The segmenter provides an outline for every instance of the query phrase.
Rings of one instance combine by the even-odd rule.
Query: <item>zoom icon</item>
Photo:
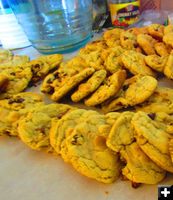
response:
[[[158,188],[158,200],[173,200],[173,185],[159,185]]]

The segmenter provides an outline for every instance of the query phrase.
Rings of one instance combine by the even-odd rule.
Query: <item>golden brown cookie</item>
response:
[[[53,119],[52,118],[52,123],[51,128],[49,133],[50,135],[50,143],[57,153],[62,155],[63,159],[67,162],[69,161],[68,158],[68,156],[63,153],[68,151],[67,150],[65,142],[67,136],[69,135],[65,134],[72,129],[84,118],[83,115],[87,113],[88,115],[88,111],[83,109],[77,109],[68,113],[59,120]],[[89,115],[90,114],[97,113],[94,111],[90,111]]]
[[[100,56],[103,61],[105,61],[108,56],[114,49],[115,48],[117,47],[112,48],[102,49],[101,54]]]
[[[120,110],[124,108],[127,108],[129,105],[127,101],[124,97],[124,94],[123,97],[122,96],[118,96],[118,93],[115,98],[114,100],[114,98],[106,101],[103,103],[102,102],[101,109],[102,109],[104,113],[108,113],[108,112]],[[125,94],[123,92],[121,93]]]
[[[43,79],[48,73],[50,69],[50,68],[47,62],[40,60],[35,60],[34,62],[34,60],[30,62],[32,63],[31,66],[32,71],[33,75],[32,78],[31,83],[35,83]]]
[[[75,128],[77,124],[81,123],[82,122],[88,122],[88,120],[92,118],[93,125],[94,124],[102,125],[100,127],[100,132],[104,133],[104,136],[107,136],[108,132],[109,133],[111,126],[108,122],[108,117],[105,118],[105,116],[98,113],[98,112],[90,110],[78,109],[77,110],[73,110],[69,113],[68,113],[64,116],[58,121],[54,119],[52,121],[52,125],[50,131],[50,140],[51,144],[59,155],[60,153],[65,162],[69,162],[68,151],[66,144],[66,140],[69,135],[71,132],[71,130]],[[97,143],[101,142],[102,140],[105,141],[105,138],[100,138],[100,136],[96,142]],[[111,116],[111,121],[114,120],[115,116]]]
[[[150,76],[147,76],[138,75],[126,80],[123,85],[122,88],[119,93],[111,99],[103,103],[101,109],[106,113],[112,111],[121,110],[119,109],[130,107],[128,106],[133,106],[145,101],[146,100],[153,94],[156,89],[157,85],[157,80],[154,78]]]
[[[77,91],[74,92],[71,96],[71,98],[73,102],[77,102],[81,100],[89,95],[97,89],[104,80],[106,77],[106,71],[104,70],[101,70],[94,72],[94,74],[87,80],[88,81],[79,85]]]
[[[165,34],[163,37],[163,42],[167,45],[171,46],[172,49],[173,47],[173,32],[172,32]]]
[[[156,40],[149,35],[145,34],[139,34],[137,37],[137,42],[139,45],[143,50],[146,54],[146,55],[150,55],[155,54],[155,51],[154,46],[156,42]]]
[[[163,42],[157,42],[154,46],[155,50],[159,56],[160,55],[162,57],[168,56],[169,54],[167,47]]]
[[[18,134],[17,130],[18,122],[19,118],[28,112],[42,105],[44,105],[44,102],[42,96],[39,94],[34,93],[30,92],[23,92],[25,93],[20,93],[16,95],[14,95],[10,98],[8,99],[0,100],[0,135],[8,135],[17,136]]]
[[[15,68],[25,67],[23,66],[30,67],[31,69],[31,65],[28,64],[30,59],[29,58],[28,56],[22,55],[12,55],[14,54],[10,51],[4,50],[0,52],[0,58],[2,55],[2,62],[0,64],[0,73],[2,72],[8,74],[9,71],[10,73],[15,71],[17,69]]]
[[[57,123],[55,122],[50,131],[50,138],[51,144],[55,149],[59,153],[60,153],[65,161],[71,163],[76,170],[82,174],[86,176],[97,180],[105,183],[109,183],[114,181],[118,178],[120,170],[120,164],[117,153],[114,155],[111,150],[106,147],[106,138],[110,130],[110,126],[105,118],[105,116],[100,114],[95,111],[79,109],[69,112],[60,119]]]
[[[164,88],[158,87],[154,92],[146,101],[139,105],[135,106],[135,108],[137,111],[140,110],[148,113],[153,112],[151,113],[164,112],[170,114],[172,114],[173,112],[173,89],[169,88]]]
[[[78,56],[77,56],[73,57],[74,58],[68,60],[61,63],[58,69],[59,74],[61,74],[61,77],[65,75],[73,74],[78,72],[84,69],[89,67],[89,66],[86,62],[85,60]]]
[[[59,66],[59,65],[62,61],[63,57],[61,54],[54,54],[52,55],[42,56],[38,58],[31,61],[30,64],[31,62],[31,67],[33,75],[32,80],[30,81],[34,82],[37,82],[41,80],[47,75],[49,71]]]
[[[85,49],[87,49],[89,51],[95,51],[101,49],[102,50],[103,49],[107,49],[108,47],[106,44],[106,40],[105,42],[104,38],[100,38],[96,40],[87,44],[86,43]]]
[[[132,119],[132,124],[135,131],[135,137],[139,146],[147,156],[159,166],[163,169],[170,172],[173,172],[173,164],[171,160],[169,149],[169,142],[172,137],[173,139],[173,125],[172,127],[173,122],[173,118],[169,115],[165,113],[159,113],[153,114],[155,113],[148,114],[140,111],[136,113]]]
[[[55,68],[59,66],[59,65],[62,61],[63,59],[63,55],[61,54],[54,54],[50,55],[45,55],[38,58],[34,60],[33,59],[34,64],[37,59],[40,60],[47,62],[50,67],[50,70]]]
[[[24,55],[14,55],[13,57],[8,60],[4,61],[1,65],[3,66],[7,66],[14,67],[19,65],[23,65],[29,62],[30,58],[28,56]]]
[[[125,146],[129,145],[135,141],[134,135],[132,129],[130,128],[131,120],[134,115],[134,113],[129,111],[128,111],[121,113],[117,118],[117,119],[114,123],[108,136],[106,142],[107,146],[111,149],[116,152],[120,152]]]
[[[94,106],[102,103],[106,100],[114,96],[120,89],[126,78],[126,71],[124,70],[120,70],[115,73],[107,78],[105,82],[88,98],[84,101],[85,105],[90,106]]]
[[[0,93],[4,91],[6,86],[8,83],[9,79],[7,75],[6,74],[6,73],[1,72],[0,75]]]
[[[150,76],[145,76],[137,75],[131,78],[126,81],[126,87],[128,87],[125,91],[125,98],[130,106],[133,106],[143,102],[149,98],[154,92],[156,89],[158,83],[156,79]]]
[[[50,144],[49,139],[49,132],[51,125],[51,119],[54,118],[59,119],[69,111],[72,107],[68,105],[62,104],[50,104],[48,105],[44,105],[37,108],[30,112],[29,112],[19,120],[19,124],[18,129],[19,136],[23,142],[33,149],[38,150],[44,149],[49,152],[50,152],[54,151]]]
[[[151,36],[157,40],[162,41],[162,40],[164,33],[164,26],[159,24],[150,24],[152,25],[148,26],[148,32]]]
[[[104,65],[106,70],[112,74],[123,68],[123,64],[121,59],[121,55],[126,51],[120,46],[115,46],[117,47],[111,48],[108,52],[107,50],[107,55],[105,55],[104,61],[105,59]]]
[[[44,80],[40,90],[45,93],[51,94],[54,92],[54,88],[58,87],[64,79],[68,77],[69,78],[77,74],[84,69],[90,67],[86,64],[85,60],[79,57],[75,57],[71,59],[63,62],[61,63],[59,68],[57,70],[50,74],[46,76],[46,77]]]
[[[119,160],[118,154],[114,153],[106,146],[105,141],[106,140],[100,131],[99,132],[100,127],[98,123],[94,124],[92,121],[92,118],[91,118],[87,120],[87,123],[84,122],[77,125],[71,132],[69,136],[66,140],[66,144],[68,149],[68,155],[71,163],[74,168],[80,173],[90,178],[92,178],[104,183],[111,183],[118,179],[119,175],[120,175],[121,163]]]
[[[153,55],[149,55],[145,57],[145,60],[146,64],[154,70],[158,71],[159,72],[163,72],[164,69],[168,59],[168,56],[164,57],[161,57],[155,54]]]
[[[137,74],[146,75],[155,76],[155,73],[150,69],[152,68],[147,67],[144,60],[145,56],[142,54],[138,52],[131,50],[127,51],[122,55],[122,58],[121,58],[125,68],[127,68],[132,74],[137,75]]]
[[[130,50],[134,50],[138,47],[137,38],[132,32],[123,31],[125,32],[121,32],[120,39],[121,44],[124,49]]]
[[[131,121],[135,113],[127,111],[120,114],[116,121],[115,121],[109,134],[106,143],[110,149],[114,150],[115,152],[119,152],[120,154],[121,159],[126,163],[125,167],[122,169],[122,173],[125,177],[133,182],[138,183],[154,184],[157,183],[162,180],[165,176],[165,171],[160,168],[147,157],[139,147],[137,143],[135,141],[133,129],[131,127]]]
[[[62,80],[61,78],[57,79],[57,82],[55,87],[54,88],[54,92],[51,97],[52,100],[54,101],[58,101],[64,97],[66,95],[79,84],[84,80],[93,74],[95,70],[93,69],[95,68],[87,68],[81,71],[77,74],[73,75],[74,76],[68,77],[68,76]]]
[[[106,123],[107,123],[112,127],[116,120],[117,120],[121,113],[117,112],[110,112],[106,114],[105,115]]]
[[[123,33],[123,29],[117,28],[113,28],[115,29],[105,31],[103,37],[105,39],[106,43],[109,47],[116,47],[114,46],[120,45],[120,35],[122,31]]]
[[[127,178],[132,181],[132,185],[133,187],[133,183],[138,183],[153,184],[157,184],[164,179],[166,175],[166,171],[161,168],[156,164],[144,153],[136,142],[133,142],[132,144],[125,146],[125,150],[124,148],[121,152],[122,159],[123,158],[127,164],[126,165],[122,170],[122,174]]]
[[[26,65],[28,64],[25,65],[17,66],[14,68],[8,69],[10,68],[5,69],[4,72],[8,78],[8,82],[5,87],[4,89],[3,87],[3,93],[0,94],[0,99],[2,99],[12,96],[10,95],[16,94],[23,91],[28,85],[32,77],[32,73],[30,65]]]
[[[172,162],[173,162],[173,140],[172,138],[169,142],[169,150]]]
[[[173,66],[172,68],[173,62],[173,50],[172,50],[168,58],[165,66],[163,72],[169,79],[173,79]]]
[[[57,79],[60,77],[58,76],[59,74],[57,70],[56,71],[52,73],[47,75],[44,80],[41,86],[40,91],[44,93],[51,94],[54,92],[54,87],[52,85],[56,78]]]
[[[96,51],[91,51],[85,48],[81,48],[83,49],[80,49],[78,56],[84,59],[88,66],[89,65],[91,67],[92,67],[96,70],[104,69],[104,62],[101,57],[102,51],[101,49],[95,50]]]
[[[7,49],[1,49],[0,52],[0,65],[7,61],[8,61],[12,60],[13,54],[13,52]]]
[[[133,28],[127,29],[127,32],[131,33],[136,36],[142,33],[143,33],[140,28],[134,27]]]

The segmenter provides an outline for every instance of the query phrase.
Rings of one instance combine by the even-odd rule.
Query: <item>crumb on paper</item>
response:
[[[105,194],[108,195],[110,193],[107,191],[105,191]]]

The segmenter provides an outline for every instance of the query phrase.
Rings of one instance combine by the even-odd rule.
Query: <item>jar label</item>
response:
[[[111,3],[109,4],[111,16],[112,24],[116,26],[127,26],[133,23],[137,20],[138,16],[140,13],[139,6],[140,8],[140,1],[136,1],[136,2],[127,3],[117,4],[113,4]]]

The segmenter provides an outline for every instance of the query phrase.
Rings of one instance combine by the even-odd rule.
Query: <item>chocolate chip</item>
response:
[[[68,110],[64,112],[59,114],[58,117],[58,119],[60,119],[70,110]]]
[[[50,95],[54,93],[54,88],[51,88],[49,92],[43,91],[41,91],[49,94],[50,94]]]
[[[70,143],[73,145],[81,145],[80,140],[79,139],[84,137],[81,135],[74,135],[73,138],[74,140]]]
[[[133,188],[135,188],[135,189],[139,187],[140,185],[140,183],[132,182],[131,183]]]
[[[120,178],[121,181],[127,181],[128,179],[125,175],[121,175]]]
[[[45,130],[42,126],[41,128],[37,128],[36,130],[44,134],[45,134]]]
[[[71,143],[71,144],[76,145],[77,144],[77,140],[79,136],[78,135],[74,135],[73,137],[74,139]]]
[[[60,77],[58,77],[58,81],[61,82],[63,79]]]
[[[155,118],[156,114],[154,113],[149,113],[148,115],[153,121]]]
[[[93,41],[92,44],[96,44],[100,42],[98,41]]]
[[[119,106],[123,106],[122,102],[119,102],[115,105]]]
[[[26,99],[20,98],[18,98],[16,101],[16,103],[21,103]]]
[[[54,73],[54,76],[57,80],[59,77],[59,72],[55,72],[57,73]]]
[[[123,87],[123,91],[126,91],[129,87],[129,85],[124,85]]]
[[[73,76],[79,73],[76,71],[72,73],[71,72],[71,76]]]
[[[134,48],[137,48],[138,46],[138,44],[134,44]]]
[[[36,83],[34,81],[36,80],[33,79],[29,82],[28,87],[33,87],[31,86],[37,87]]]
[[[15,74],[16,73],[12,72],[9,74],[15,76]]]
[[[14,99],[9,99],[8,103],[11,104],[15,102]]]
[[[41,65],[37,64],[33,66],[36,68],[40,68],[40,66]]]
[[[47,81],[47,83],[51,84],[52,82],[51,78],[50,77]]]
[[[8,102],[9,104],[16,103],[21,103],[26,99],[20,98],[15,99],[11,98],[11,100],[10,98]]]

